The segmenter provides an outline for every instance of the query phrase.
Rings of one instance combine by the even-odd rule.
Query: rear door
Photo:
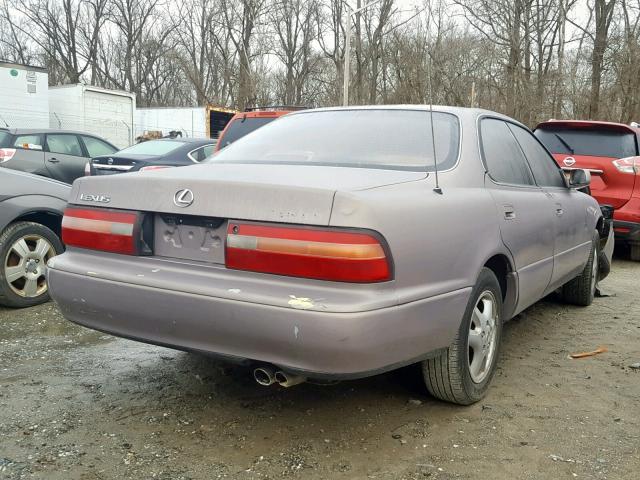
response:
[[[581,199],[586,194],[568,188],[564,179],[563,174],[547,151],[529,131],[511,123],[509,127],[521,146],[531,168],[536,182],[544,191],[553,204],[554,220],[554,263],[552,279],[547,292],[554,290],[579,274],[590,253],[592,238],[592,233],[587,230],[586,225],[587,212]]]
[[[85,170],[85,166],[88,160],[82,144],[78,136],[74,134],[56,134],[46,134],[46,145],[45,160],[47,169],[52,177],[60,181],[67,183],[72,183],[75,179],[84,175]]]
[[[544,190],[535,184],[532,173],[520,148],[507,123],[502,120],[493,118],[482,118],[480,126],[482,153],[488,174],[485,184],[493,197],[499,219],[501,235],[504,243],[511,253],[514,260],[519,282],[519,295],[516,311],[520,311],[542,298],[551,280],[553,269],[554,235],[554,218],[553,203]]]
[[[630,199],[634,186],[635,176],[620,172],[612,162],[617,159],[631,157],[638,155],[638,150],[635,133],[630,129],[626,130],[623,126],[610,126],[595,124],[582,124],[573,128],[569,122],[557,126],[552,122],[541,125],[534,133],[552,154],[558,165],[563,169],[582,168],[590,170],[592,176],[591,189],[592,194],[600,204],[610,205],[616,208],[620,208]]]
[[[30,133],[28,134],[19,134],[5,139],[5,146],[15,150],[12,158],[2,165],[4,167],[45,176],[47,172],[45,167],[42,135],[37,133]]]

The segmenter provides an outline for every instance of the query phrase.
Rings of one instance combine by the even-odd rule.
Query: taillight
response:
[[[630,174],[640,174],[640,162],[638,162],[638,157],[629,157],[625,158],[619,159],[612,161],[613,164],[620,172]]]
[[[392,278],[390,260],[380,240],[372,233],[344,231],[337,230],[248,224],[229,222],[226,244],[225,263],[227,268],[282,275],[343,282],[368,283],[388,281]]]
[[[168,168],[172,168],[171,166],[155,165],[151,166],[147,166],[140,168],[139,172],[140,171],[151,171],[164,169]]]
[[[12,159],[16,152],[16,149],[8,148],[0,148],[0,163],[2,163],[8,161]]]
[[[62,241],[68,246],[132,255],[144,253],[145,247],[141,234],[142,216],[141,212],[115,211],[111,210],[78,208],[70,207],[65,210],[62,222]]]
[[[84,175],[87,176],[91,176],[91,162],[87,162],[85,165],[84,171]]]

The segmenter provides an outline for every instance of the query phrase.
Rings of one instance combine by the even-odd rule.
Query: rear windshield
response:
[[[287,115],[222,150],[207,161],[215,163],[247,163],[319,165],[425,171],[434,170],[430,115],[428,111],[379,109],[363,110],[342,110],[309,112]],[[437,164],[439,169],[450,168],[457,162],[459,142],[459,126],[457,117],[447,113],[433,112]]]
[[[239,118],[233,121],[222,137],[220,148],[223,148],[257,129],[271,122],[277,118],[274,117],[248,117],[243,119]]]
[[[143,142],[124,149],[117,153],[144,155],[163,155],[171,152],[179,148],[184,145],[184,142],[165,140],[152,140]]]
[[[544,127],[536,130],[535,134],[550,152],[558,154],[595,156],[617,158],[622,158],[636,155],[636,148],[635,135],[631,132],[626,132],[606,130],[555,128]]]
[[[5,131],[1,130],[0,131],[0,147],[4,147],[8,146],[9,143],[12,136],[11,134]]]

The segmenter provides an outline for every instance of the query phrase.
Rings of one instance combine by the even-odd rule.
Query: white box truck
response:
[[[137,108],[135,118],[135,137],[141,137],[146,132],[161,132],[166,135],[173,131],[179,131],[183,137],[200,138],[217,138],[236,111],[228,108],[207,105],[198,107],[163,107]]]
[[[47,69],[31,66],[4,62],[0,62],[0,127],[19,128],[49,128],[49,108],[48,75]]]
[[[134,143],[134,129],[135,95],[124,91],[112,90],[81,84],[49,87],[49,104],[50,122],[50,128],[81,131],[95,134],[109,141],[119,148],[123,148]]]

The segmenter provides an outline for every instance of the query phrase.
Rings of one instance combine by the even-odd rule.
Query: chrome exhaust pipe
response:
[[[302,376],[289,373],[280,370],[275,372],[275,381],[280,385],[284,387],[289,387],[303,383],[307,381],[307,377]]]
[[[277,382],[276,380],[273,368],[266,366],[264,367],[259,367],[254,369],[253,373],[255,381],[259,384],[265,386],[269,386]]]

